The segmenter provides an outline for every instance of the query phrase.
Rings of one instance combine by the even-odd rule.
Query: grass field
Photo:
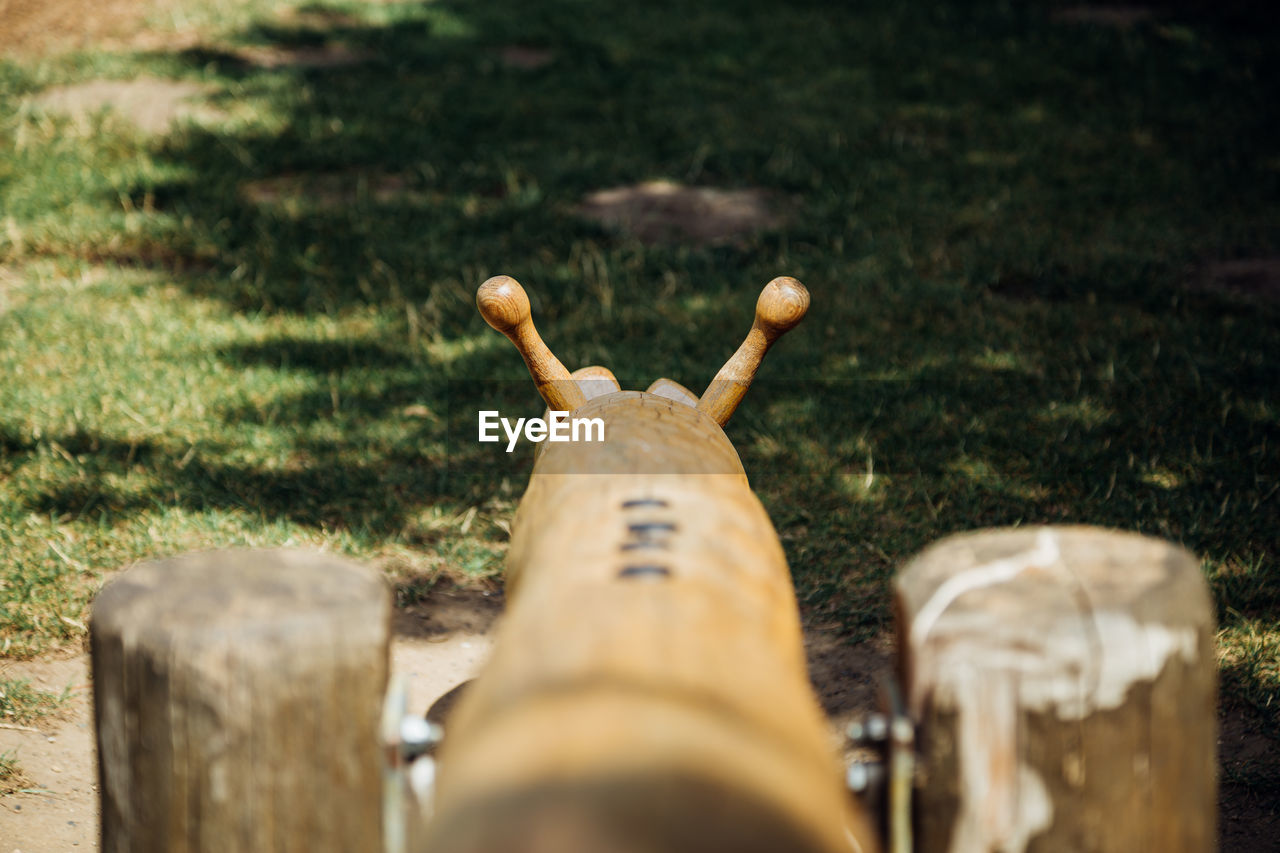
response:
[[[442,577],[487,584],[499,578],[508,522],[532,461],[470,440],[477,403],[533,413],[542,409],[514,351],[476,315],[473,290],[489,274],[509,272],[527,285],[543,335],[569,367],[603,362],[631,389],[664,374],[700,390],[745,333],[758,288],[778,273],[798,276],[813,292],[812,316],[777,349],[728,431],[783,538],[806,615],[863,640],[888,626],[888,578],[912,554],[946,533],[994,525],[1071,521],[1133,529],[1177,541],[1201,556],[1218,604],[1224,700],[1254,709],[1272,732],[1280,721],[1280,511],[1280,41],[1270,31],[1160,18],[1125,28],[1055,22],[1045,9],[999,2],[822,4],[753,2],[598,4],[577,0],[314,4],[287,15],[288,4],[182,2],[137,46],[0,59],[0,651],[16,659],[82,641],[89,600],[108,574],[139,559],[222,545],[314,544],[383,566],[408,599]],[[579,219],[573,208],[589,191],[655,179],[770,192],[790,214],[786,225],[730,245],[645,244]],[[40,92],[89,79],[180,79],[204,87],[203,115],[150,135],[111,111],[76,120],[39,106]],[[502,61],[508,46],[546,52],[549,63],[531,70]],[[273,61],[327,46],[342,45],[342,61]]]

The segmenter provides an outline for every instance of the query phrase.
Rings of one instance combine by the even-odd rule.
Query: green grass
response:
[[[0,752],[0,794],[9,794],[22,788],[27,782],[16,756],[16,751]]]
[[[1225,694],[1280,722],[1280,580],[1275,519],[1280,468],[1280,305],[1276,297],[1194,286],[1204,263],[1280,254],[1280,134],[1276,37],[1191,19],[1120,30],[1052,24],[1045,10],[998,2],[821,4],[755,2],[600,4],[577,0],[311,5],[344,13],[327,33],[271,15],[272,3],[241,4],[226,14],[192,0],[182,6],[213,34],[201,48],[0,61],[0,341],[0,649],[11,658],[81,641],[88,601],[106,575],[136,560],[217,545],[317,544],[387,568],[408,601],[439,575],[485,580],[500,572],[508,521],[531,465],[468,441],[465,428],[479,401],[540,411],[518,357],[474,312],[473,289],[491,273],[510,272],[529,287],[542,334],[570,367],[603,362],[633,389],[665,374],[699,390],[742,338],[758,288],[776,274],[795,274],[813,291],[814,315],[775,351],[729,431],[783,538],[806,612],[863,639],[888,626],[888,579],[908,557],[945,533],[994,525],[1073,521],[1138,530],[1182,543],[1201,556],[1218,605]],[[644,246],[576,219],[572,205],[591,190],[658,177],[718,187],[762,186],[788,198],[797,212],[785,227],[736,247]],[[148,138],[109,114],[84,127],[36,109],[29,98],[45,85],[143,74],[201,81],[227,117]],[[352,68],[258,68],[236,58],[235,46],[310,45],[328,37],[372,58]],[[534,72],[504,68],[496,53],[510,43],[551,50],[555,62]],[[252,201],[254,185],[284,192],[276,201]]]
[[[57,694],[31,687],[29,682],[22,679],[0,678],[0,721],[17,724],[25,724],[57,713],[64,705],[70,694],[69,689]]]

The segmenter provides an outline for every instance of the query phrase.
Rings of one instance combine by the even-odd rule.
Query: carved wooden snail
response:
[[[605,421],[605,442],[544,443],[514,522],[508,560],[508,606],[491,658],[448,721],[449,734],[441,749],[427,849],[442,851],[546,851],[550,853],[605,853],[609,851],[873,851],[879,844],[846,788],[825,719],[808,681],[797,607],[781,544],[722,427],[733,414],[769,347],[805,315],[810,295],[795,278],[776,278],[761,292],[751,332],[700,398],[673,381],[659,378],[646,392],[621,391],[611,371],[591,366],[571,374],[543,343],[532,323],[528,298],[516,280],[502,275],[482,283],[476,299],[485,320],[517,345],[548,408]]]

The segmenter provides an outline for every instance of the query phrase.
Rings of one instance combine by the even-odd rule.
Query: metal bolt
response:
[[[424,718],[415,716],[407,716],[402,719],[399,729],[399,749],[401,757],[404,761],[411,761],[431,751],[442,741],[444,734],[443,727]]]
[[[425,810],[430,809],[433,803],[434,790],[436,778],[436,761],[430,757],[422,757],[411,764],[408,770],[408,776],[409,786],[414,793],[421,809]]]
[[[878,786],[883,783],[886,773],[883,763],[879,762],[852,761],[848,766],[846,773],[846,782],[849,789],[856,793],[864,793],[874,786]]]
[[[915,735],[914,726],[909,718],[899,716],[895,716],[892,722],[891,731],[893,741],[898,744],[903,745],[908,745],[914,743]]]
[[[846,732],[850,740],[858,744],[863,744],[884,741],[888,735],[889,725],[887,718],[881,713],[871,713],[861,720],[856,720],[849,725]]]

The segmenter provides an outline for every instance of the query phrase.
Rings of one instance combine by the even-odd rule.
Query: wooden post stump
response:
[[[91,635],[104,853],[184,853],[188,851],[378,851],[382,845],[379,719],[387,679],[390,602],[385,582],[375,573],[323,553],[277,550],[203,553],[150,563],[125,571],[106,586],[94,602]]]
[[[990,531],[951,537],[921,553],[898,577],[895,588],[903,685],[911,712],[919,723],[922,772],[916,802],[916,851],[1210,851],[1215,846],[1215,671],[1213,607],[1196,559],[1180,547],[1138,535],[1084,527],[1049,527]]]

